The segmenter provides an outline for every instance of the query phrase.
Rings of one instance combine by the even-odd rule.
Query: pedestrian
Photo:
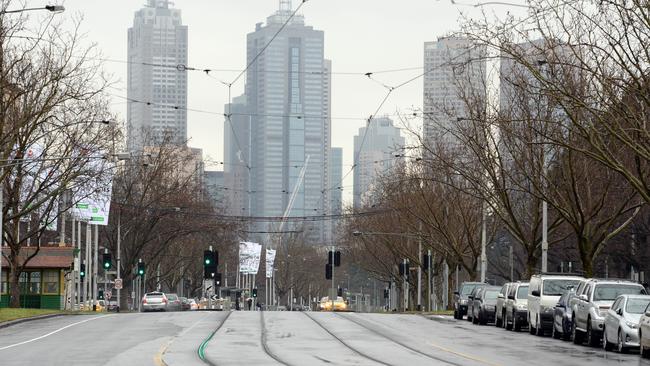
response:
[[[262,304],[259,302],[257,302],[256,306],[258,311],[262,311]]]
[[[247,306],[249,311],[252,310],[252,304],[253,302],[252,298],[248,298],[247,302]]]

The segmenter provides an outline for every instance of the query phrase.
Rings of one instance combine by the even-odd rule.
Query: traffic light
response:
[[[104,291],[102,290],[98,290],[98,298],[103,300],[104,298]]]
[[[332,265],[328,263],[327,265],[326,263],[326,278],[327,280],[331,280],[332,278]]]
[[[343,295],[343,288],[341,288],[339,287],[337,292],[337,296],[342,297]]]
[[[429,270],[429,265],[431,260],[431,256],[427,253],[423,253],[422,256],[422,260],[421,265],[422,269],[426,271]]]
[[[112,257],[110,253],[104,253],[102,263],[103,261],[103,267],[105,270],[109,270],[111,268],[112,262]]]
[[[337,268],[338,267],[341,265],[341,253],[340,251],[336,251],[334,254],[334,264]]]
[[[218,253],[210,250],[205,250],[203,255],[204,277],[206,279],[211,279],[215,278],[217,270]]]
[[[222,275],[221,273],[217,273],[215,276],[214,281],[215,279],[215,286],[220,286],[222,279]]]
[[[257,289],[255,288],[253,289],[252,290],[252,296],[253,298],[257,298]]]
[[[137,274],[140,276],[144,276],[145,272],[145,263],[143,262],[138,262],[137,270]]]
[[[83,279],[85,276],[85,264],[81,263],[83,264],[80,264],[80,277]]]

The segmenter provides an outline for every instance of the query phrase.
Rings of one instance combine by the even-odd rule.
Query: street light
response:
[[[2,14],[17,13],[29,11],[45,10],[49,11],[53,13],[59,13],[64,11],[65,7],[61,5],[47,5],[44,7],[29,8],[13,10],[0,11],[0,15]]]

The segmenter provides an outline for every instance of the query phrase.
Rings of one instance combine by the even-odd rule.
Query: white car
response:
[[[614,344],[619,352],[624,354],[628,348],[639,347],[639,324],[641,316],[650,303],[650,296],[646,295],[622,295],[617,297],[612,306],[608,311],[604,321],[603,338],[603,348],[607,351],[611,350]]]
[[[639,324],[640,353],[642,358],[650,358],[650,304],[645,310],[644,314],[641,316]]]
[[[578,276],[540,274],[532,276],[529,283],[528,302],[528,315],[529,333],[542,336],[548,331],[552,330],[554,319],[554,313],[555,307],[560,297],[568,288],[577,286],[583,278]]]

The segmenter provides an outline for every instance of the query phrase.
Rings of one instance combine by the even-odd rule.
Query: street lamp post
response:
[[[63,12],[65,9],[65,7],[61,5],[47,5],[43,7],[27,8],[14,10],[10,10],[0,11],[0,15],[14,13],[18,13],[30,11],[46,10],[55,13]]]

